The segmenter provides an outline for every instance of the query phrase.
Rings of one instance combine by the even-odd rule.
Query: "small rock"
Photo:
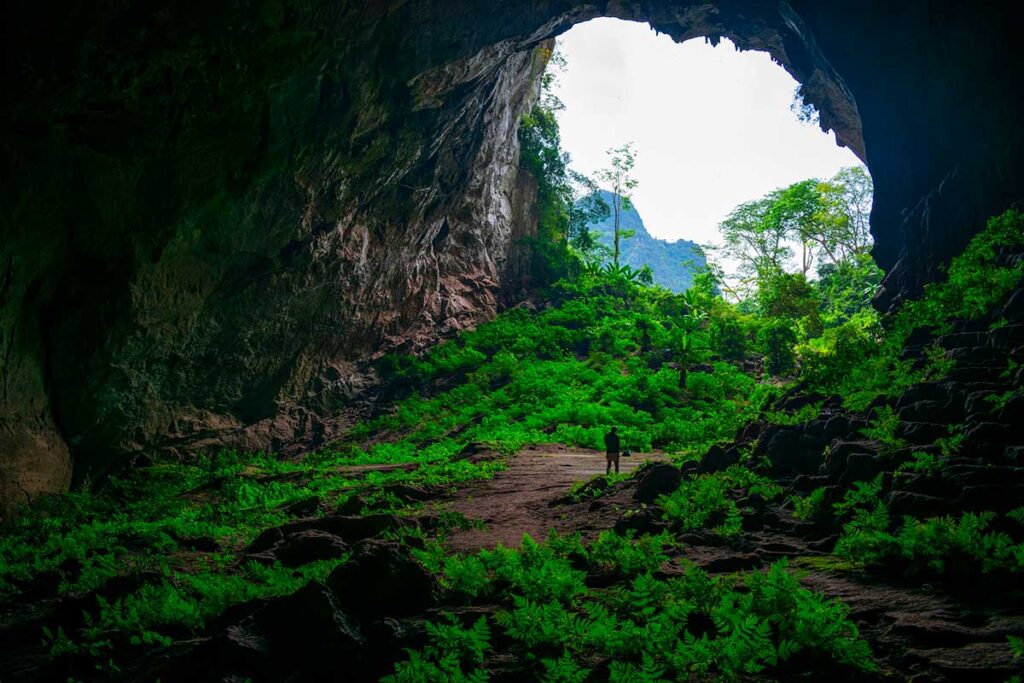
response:
[[[655,508],[642,508],[639,510],[628,512],[620,517],[615,523],[614,530],[617,534],[624,535],[631,530],[638,535],[654,535],[663,531],[666,526]]]

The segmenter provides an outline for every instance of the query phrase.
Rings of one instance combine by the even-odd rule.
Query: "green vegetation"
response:
[[[917,361],[900,356],[914,330],[948,331],[952,320],[978,318],[1007,296],[1024,275],[1024,264],[997,261],[1000,250],[1024,246],[1024,215],[1014,210],[994,219],[949,266],[948,276],[883,320],[869,305],[880,275],[867,253],[870,180],[862,170],[847,169],[828,181],[809,179],[739,206],[722,225],[727,251],[742,263],[740,274],[728,277],[713,262],[682,295],[649,285],[649,273],[615,263],[603,265],[587,226],[609,208],[581,200],[596,195],[593,184],[568,169],[549,92],[521,124],[522,165],[538,179],[539,223],[532,266],[538,286],[530,302],[416,356],[391,354],[378,363],[386,394],[397,398],[377,416],[353,427],[342,440],[295,460],[227,452],[186,462],[157,461],[105,481],[101,488],[38,500],[0,535],[0,599],[11,601],[23,593],[81,601],[82,619],[41,633],[53,657],[77,655],[113,671],[119,647],[159,647],[198,636],[233,604],[290,594],[350,560],[347,553],[295,567],[242,553],[260,533],[296,518],[329,514],[410,513],[435,503],[410,503],[400,487],[448,491],[463,482],[491,477],[506,465],[501,458],[478,461],[464,456],[481,447],[508,456],[533,443],[602,449],[604,432],[617,425],[624,449],[666,451],[675,464],[689,466],[753,421],[790,428],[820,419],[826,396],[841,396],[847,409],[870,421],[862,431],[894,474],[854,483],[839,496],[823,487],[787,502],[781,487],[746,447],[738,463],[708,474],[687,473],[678,487],[632,513],[650,515],[652,534],[602,533],[588,543],[576,534],[466,555],[450,552],[444,534],[478,523],[436,508],[437,529],[392,528],[388,532],[437,576],[448,603],[491,612],[450,612],[426,624],[426,644],[399,664],[387,681],[485,681],[488,656],[507,645],[542,680],[659,681],[708,676],[735,680],[774,669],[809,673],[824,663],[857,672],[876,668],[844,605],[804,589],[783,560],[755,573],[711,575],[685,562],[681,537],[739,546],[744,529],[768,510],[791,504],[797,520],[842,526],[834,557],[817,558],[821,568],[858,567],[916,576],[1013,577],[1024,571],[1024,509],[896,521],[882,500],[889,477],[935,477],[964,444],[963,425],[955,425],[930,448],[902,456],[898,414],[886,403],[913,383],[946,375],[955,367],[939,345],[928,346]],[[627,477],[607,475],[577,484],[565,493],[569,501],[584,502],[615,490]],[[772,409],[791,379],[822,395],[798,409]],[[632,157],[627,146],[608,175],[626,199]],[[1008,406],[1018,393],[1004,392],[985,399],[997,411]],[[800,246],[799,264],[789,273],[791,243]]]
[[[535,314],[518,308],[452,342],[444,343],[422,358],[394,358],[389,361],[392,380],[414,386],[462,378],[458,387],[432,395],[416,395],[398,403],[393,413],[365,425],[366,432],[408,430],[410,441],[422,443],[458,432],[461,440],[479,442],[511,453],[528,443],[560,443],[601,449],[606,428],[618,424],[624,447],[643,452],[655,448],[700,453],[715,442],[731,437],[737,428],[755,416],[779,390],[761,384],[715,353],[699,305],[716,305],[698,295],[684,296],[623,281],[613,275],[584,273],[575,283],[562,282],[549,293],[557,305]],[[709,364],[702,372],[685,372],[687,365],[701,359]]]
[[[1004,249],[1019,249],[1024,243],[1024,213],[1011,210],[989,221],[987,229],[975,236],[962,254],[950,262],[945,279],[928,285],[920,298],[907,301],[883,322],[872,310],[865,309],[836,327],[825,331],[822,336],[799,347],[804,377],[811,388],[828,394],[841,396],[848,407],[861,411],[879,396],[894,398],[912,384],[926,378],[935,380],[951,368],[942,356],[931,355],[925,367],[915,368],[912,361],[901,358],[901,353],[912,332],[923,329],[938,334],[949,332],[952,321],[977,319],[1002,302],[1024,277],[1024,263],[1004,264],[996,261],[997,254]]]
[[[774,482],[759,475],[742,465],[735,465],[721,472],[702,475],[686,481],[674,492],[661,497],[658,502],[666,519],[671,522],[675,531],[686,532],[707,529],[723,537],[737,536],[741,530],[742,519],[741,510],[736,500],[742,497],[748,504],[774,500],[781,496],[783,489]]]
[[[493,621],[515,645],[517,656],[531,664],[540,680],[583,680],[589,668],[604,667],[611,681],[670,680],[708,674],[733,679],[768,670],[785,662],[790,666],[808,665],[822,658],[855,670],[874,670],[871,655],[843,605],[802,588],[782,560],[765,571],[734,577],[713,577],[692,566],[665,575],[658,571],[669,561],[670,536],[664,535],[631,540],[607,532],[588,545],[577,536],[552,536],[543,546],[525,536],[520,550],[501,548],[472,555],[446,555],[436,549],[421,552],[423,559],[441,573],[449,589],[474,601],[495,601],[501,606]],[[431,627],[432,643],[399,665],[391,681],[434,680],[440,674],[447,680],[487,680],[487,672],[479,668],[479,653],[489,648],[490,629],[480,621],[457,629],[450,620]],[[623,578],[608,588],[588,588],[587,577],[612,573]]]
[[[958,517],[947,516],[922,520],[907,516],[896,531],[890,531],[890,520],[885,507],[879,503],[874,508],[856,508],[852,521],[847,523],[835,551],[838,556],[855,561],[863,566],[909,575],[930,574],[952,582],[976,577],[983,574],[991,578],[1002,576],[1015,581],[1024,570],[1024,543],[1005,532],[989,530],[997,516],[994,512],[964,513]]]

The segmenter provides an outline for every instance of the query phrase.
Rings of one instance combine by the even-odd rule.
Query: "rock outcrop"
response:
[[[0,495],[5,505],[66,486],[72,471],[79,480],[134,453],[186,452],[225,445],[277,449],[315,445],[346,427],[346,414],[375,381],[367,362],[389,349],[414,350],[487,317],[522,288],[527,257],[518,239],[531,231],[534,185],[518,171],[517,119],[534,98],[548,40],[578,22],[601,15],[646,21],[676,39],[727,36],[743,49],[766,50],[803,84],[804,98],[821,109],[821,122],[868,164],[877,188],[872,220],[878,261],[889,273],[883,303],[917,290],[982,224],[1022,195],[1024,92],[1019,87],[1015,34],[1023,10],[976,7],[952,2],[867,6],[863,3],[791,1],[505,2],[321,0],[294,6],[274,0],[151,7],[70,2],[57,15],[37,3],[15,0],[4,7],[5,92],[0,210]]]

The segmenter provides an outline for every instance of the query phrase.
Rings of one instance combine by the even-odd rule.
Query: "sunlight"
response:
[[[842,168],[861,164],[850,150],[837,146],[833,134],[824,134],[816,125],[801,122],[790,108],[797,82],[764,52],[740,52],[726,39],[715,48],[701,39],[679,44],[645,24],[604,18],[578,25],[560,37],[558,50],[566,59],[566,68],[557,74],[553,93],[566,105],[558,115],[564,149],[570,153],[575,169],[588,174],[606,165],[605,149],[633,140],[637,154],[635,204],[653,237],[671,240],[683,238],[704,244],[720,242],[717,226],[739,203],[757,198],[777,188],[809,178],[829,178]]]

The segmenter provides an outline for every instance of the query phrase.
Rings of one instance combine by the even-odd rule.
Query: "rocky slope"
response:
[[[652,270],[654,283],[676,292],[683,292],[691,286],[694,273],[706,264],[705,258],[697,243],[682,239],[671,241],[654,238],[648,232],[640,215],[634,205],[620,214],[620,230],[631,230],[636,234],[620,242],[620,263],[638,270],[647,264]],[[614,241],[614,219],[610,217],[589,227],[599,234],[598,242],[612,249]],[[601,189],[601,197],[610,207],[613,194]]]
[[[638,3],[321,0],[294,6],[270,0],[149,7],[71,2],[56,15],[37,3],[17,0],[4,7],[4,93],[0,206],[0,496],[4,506],[67,486],[73,472],[80,481],[133,454],[192,451],[218,445],[279,449],[316,444],[347,424],[344,413],[374,382],[364,363],[388,348],[415,349],[487,316],[521,288],[523,255],[518,238],[531,230],[532,184],[517,173],[516,120],[534,95],[545,41],[577,22],[601,15],[646,21],[677,39],[727,36],[743,49],[765,49],[804,85],[804,98],[821,108],[821,122],[868,164],[877,188],[872,219],[878,262],[890,272],[881,305],[919,288],[991,216],[1021,197],[1024,104],[1013,34],[1024,10],[980,8],[952,2],[918,4],[739,0],[704,3],[664,0]]]

